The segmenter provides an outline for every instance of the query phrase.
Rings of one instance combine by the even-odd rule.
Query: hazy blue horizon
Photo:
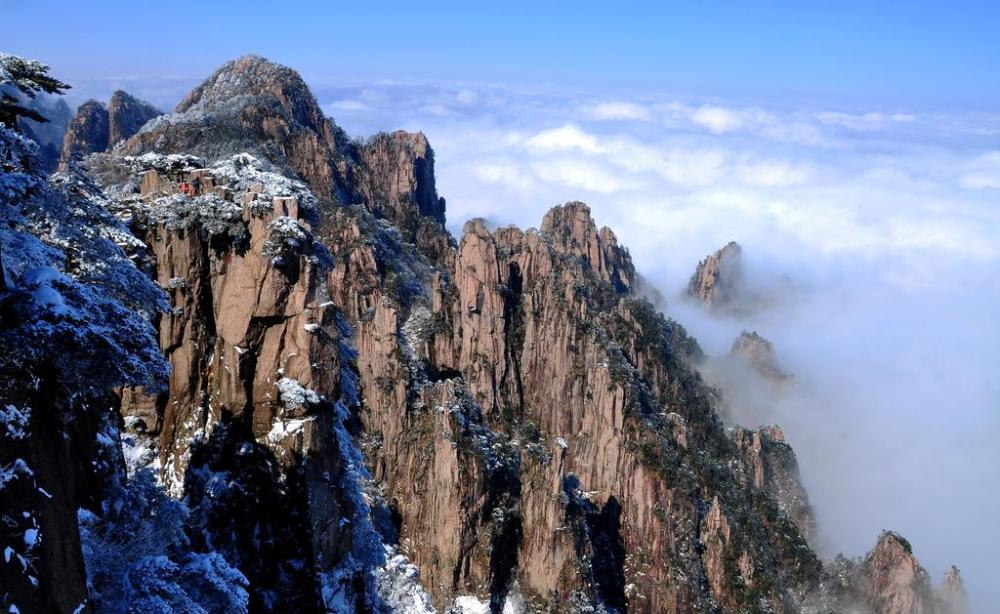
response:
[[[636,3],[626,8],[591,2],[560,3],[541,7],[519,2],[500,5],[377,3],[308,3],[289,8],[254,2],[199,3],[182,0],[167,4],[110,2],[40,3],[11,0],[0,3],[7,51],[46,61],[69,83],[98,78],[153,81],[174,78],[194,82],[227,60],[251,52],[295,68],[311,79],[462,81],[623,89],[625,94],[649,93],[734,98],[752,105],[788,100],[849,110],[870,106],[917,110],[931,107],[994,110],[1000,100],[1000,46],[993,41],[1000,26],[1000,8],[995,3],[957,2],[944,7],[930,2],[878,3],[852,1],[833,3],[775,2],[752,8],[743,3],[708,3],[671,7],[658,3]]]

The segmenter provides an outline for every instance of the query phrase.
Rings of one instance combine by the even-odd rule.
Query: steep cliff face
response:
[[[763,599],[778,609],[791,607],[791,588],[809,581],[819,567],[798,531],[765,490],[749,480],[750,466],[727,438],[711,405],[712,395],[687,363],[700,352],[681,329],[631,294],[636,271],[609,229],[598,230],[584,204],[573,203],[551,210],[537,232],[506,228],[491,233],[480,221],[469,222],[457,250],[443,270],[398,269],[399,249],[384,241],[364,241],[365,228],[346,218],[330,243],[341,266],[330,279],[332,292],[356,326],[363,399],[362,421],[372,445],[364,447],[401,525],[401,542],[438,605],[446,605],[458,595],[472,593],[498,607],[516,590],[533,606],[564,608],[576,603],[643,611],[688,611],[713,607],[735,608]],[[432,285],[420,287],[429,274]]]
[[[731,353],[746,360],[751,367],[760,374],[773,380],[779,381],[789,379],[790,375],[780,368],[772,343],[754,331],[743,331],[734,341],[731,347]]]
[[[136,98],[121,90],[116,90],[112,96],[108,105],[96,100],[87,101],[79,107],[76,114],[70,122],[63,137],[60,161],[63,167],[72,159],[106,151],[133,135],[147,122],[162,113],[150,104]]]
[[[434,261],[440,261],[453,246],[448,233],[444,231],[445,215],[445,200],[437,195],[434,174],[434,153],[424,134],[398,131],[389,134],[383,133],[374,136],[363,143],[353,152],[356,160],[354,183],[358,202],[363,202],[371,212],[390,221],[402,234],[404,239],[421,247],[422,251]]]
[[[61,158],[62,162],[92,153],[106,151],[108,147],[109,129],[109,120],[107,107],[102,102],[95,100],[89,100],[79,107],[75,116],[70,122],[64,137]]]
[[[750,464],[752,471],[752,480],[755,487],[767,491],[774,499],[783,513],[795,523],[803,537],[810,542],[814,542],[817,536],[816,525],[807,494],[801,483],[797,461],[794,452],[785,440],[782,430],[774,425],[753,431],[737,427],[732,430],[732,436],[735,444]]]
[[[743,281],[741,257],[742,250],[739,244],[732,241],[714,253],[709,255],[697,265],[696,269],[689,282],[687,293],[690,297],[702,302],[711,309],[724,309],[730,307],[737,299]]]
[[[445,220],[445,201],[437,195],[434,176],[434,153],[424,134],[399,131],[389,134],[380,134],[371,138],[360,147],[360,156],[363,166],[358,178],[359,195],[372,212],[390,220],[398,227],[403,228],[413,223],[415,216],[424,216],[443,224]]]
[[[874,549],[865,560],[866,581],[864,587],[864,600],[873,612],[884,614],[932,614],[937,611],[934,594],[928,574],[914,557],[909,543],[897,534],[887,531],[881,535]]]
[[[148,121],[163,113],[147,102],[140,100],[121,90],[115,90],[107,106],[109,122],[108,146],[113,148],[117,144],[133,136]]]
[[[160,343],[173,368],[166,393],[152,400],[132,391],[124,396],[125,415],[142,420],[147,434],[157,436],[162,476],[174,496],[184,495],[202,510],[196,534],[230,555],[251,584],[250,602],[252,609],[267,609],[270,603],[309,610],[322,600],[317,577],[347,556],[350,542],[338,521],[347,514],[336,491],[344,470],[335,432],[340,422],[334,403],[342,396],[341,381],[343,331],[337,327],[337,310],[321,293],[322,278],[317,272],[326,254],[313,240],[308,219],[317,203],[307,187],[262,170],[259,162],[250,156],[238,156],[205,170],[193,157],[172,168],[164,158],[149,156],[139,161],[139,195],[130,207],[136,227],[142,229],[156,263],[155,278],[171,295],[173,309],[160,320]],[[189,195],[178,192],[178,183],[197,179],[203,193]]]
[[[488,229],[480,219],[468,222],[457,244],[443,227],[445,204],[434,187],[433,151],[423,135],[398,132],[351,144],[321,110],[296,72],[249,55],[222,67],[167,115],[153,119],[111,153],[90,156],[86,166],[110,193],[107,206],[143,240],[152,277],[170,296],[170,308],[157,321],[160,348],[172,368],[163,394],[124,388],[120,408],[130,434],[156,448],[143,453],[170,492],[191,506],[183,534],[197,548],[215,551],[246,578],[250,611],[431,611],[474,601],[496,613],[520,603],[534,611],[796,611],[817,600],[861,600],[890,608],[923,603],[923,585],[903,578],[908,558],[882,542],[848,584],[838,584],[807,544],[816,531],[794,457],[779,428],[726,429],[718,415],[719,394],[703,382],[694,365],[704,358],[696,342],[639,295],[636,269],[611,230],[597,227],[586,204],[575,202],[551,209],[538,230]],[[715,306],[730,300],[739,248],[733,243],[703,262],[692,282],[693,294]],[[761,344],[750,338],[751,359]]]

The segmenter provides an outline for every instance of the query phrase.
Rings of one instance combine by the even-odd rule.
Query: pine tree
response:
[[[0,86],[11,86],[30,99],[34,98],[38,93],[63,94],[70,86],[48,75],[49,66],[36,61],[5,53],[0,53]],[[49,120],[36,111],[21,104],[17,98],[5,90],[0,97],[0,123],[11,129],[17,129],[21,117],[44,123]]]

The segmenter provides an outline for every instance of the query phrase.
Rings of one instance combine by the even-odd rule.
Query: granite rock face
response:
[[[408,226],[410,222],[409,218],[416,214],[435,220],[441,224],[445,224],[445,200],[437,196],[434,174],[434,153],[424,134],[398,131],[389,134],[383,133],[371,138],[360,147],[360,156],[363,166],[358,178],[359,192],[362,199],[376,215],[385,217],[401,228]]]
[[[434,174],[434,153],[423,133],[396,132],[376,134],[352,151],[355,171],[356,200],[364,203],[373,214],[389,220],[402,234],[405,241],[417,244],[434,262],[439,262],[454,245],[445,229],[445,200],[437,195]]]
[[[882,534],[873,550],[865,560],[866,579],[863,593],[865,602],[872,611],[882,614],[934,614],[938,609],[929,576],[914,556],[909,542],[897,534],[887,531]]]
[[[598,228],[587,205],[575,201],[551,209],[537,230],[489,229],[482,220],[469,221],[457,243],[444,228],[445,206],[434,185],[433,151],[424,135],[396,132],[353,143],[322,112],[300,76],[261,58],[247,56],[224,65],[168,114],[153,119],[111,152],[90,157],[86,166],[114,198],[113,208],[149,249],[148,271],[171,296],[171,310],[158,318],[159,343],[172,368],[166,391],[155,396],[124,389],[120,408],[126,423],[153,441],[163,484],[198,511],[190,534],[211,544],[248,578],[251,611],[443,611],[470,597],[498,612],[516,602],[534,611],[795,612],[823,587],[828,575],[809,543],[816,531],[793,452],[779,429],[726,429],[719,415],[719,393],[704,383],[695,366],[705,358],[695,340],[643,298],[635,267],[610,228]],[[883,537],[849,596],[885,608],[917,607],[925,597],[923,577],[902,541]],[[731,244],[699,265],[691,293],[711,306],[729,302],[738,279],[739,246]],[[770,346],[748,335],[749,357]]]
[[[333,236],[337,260],[345,263],[329,282],[335,298],[355,325],[364,409],[360,417],[373,444],[367,449],[374,473],[400,520],[402,548],[416,564],[436,604],[443,607],[458,595],[471,593],[499,607],[514,587],[533,608],[565,608],[574,603],[643,611],[693,611],[712,607],[737,608],[762,598],[779,611],[792,607],[792,587],[809,582],[820,568],[794,523],[780,511],[768,492],[746,479],[753,469],[728,438],[711,405],[713,396],[688,363],[701,353],[681,329],[632,294],[636,276],[631,260],[609,229],[598,229],[584,203],[572,203],[550,210],[537,232],[507,227],[490,232],[481,221],[468,222],[455,254],[438,270],[400,269],[385,259],[399,250],[365,238],[365,226],[346,216]],[[398,277],[409,274],[416,280],[431,278],[429,292],[400,295]],[[719,481],[704,478],[715,469],[724,473]]]
[[[321,109],[302,79],[296,72],[256,56],[244,56],[222,66],[178,104],[173,113],[160,116],[123,144],[123,153],[134,155],[150,152],[179,152],[215,159],[246,152],[263,157],[307,182],[318,195],[350,201],[347,189],[347,162],[341,153],[338,143],[347,139],[334,123],[323,116]],[[206,133],[207,125],[213,128]]]
[[[774,425],[753,431],[742,428],[733,428],[732,435],[735,444],[749,462],[752,470],[752,481],[755,487],[770,493],[782,511],[786,515],[795,523],[803,537],[812,544],[817,538],[816,524],[806,491],[801,483],[798,465],[794,452],[785,440],[782,430]]]
[[[147,102],[140,100],[121,90],[117,90],[113,94],[107,106],[109,121],[108,147],[112,148],[117,144],[129,138],[138,132],[140,128],[150,120],[162,114],[162,112]]]
[[[117,90],[112,96],[108,105],[96,100],[90,100],[81,105],[65,131],[60,162],[63,167],[72,159],[78,159],[91,154],[105,152],[136,133],[147,122],[162,113],[150,104],[140,100],[121,90]]]
[[[89,100],[79,107],[76,114],[70,123],[64,136],[61,159],[63,163],[73,159],[93,153],[106,151],[108,147],[109,131],[109,119],[107,107],[102,102],[95,100]]]
[[[743,281],[741,257],[742,249],[738,243],[732,241],[700,262],[690,280],[687,290],[688,296],[703,303],[710,309],[723,309],[731,307],[738,298]]]
[[[731,353],[746,360],[753,369],[763,376],[776,381],[788,380],[791,375],[782,370],[778,363],[773,344],[755,331],[743,331],[734,341],[731,347]]]
[[[154,279],[171,294],[172,310],[159,319],[160,344],[172,368],[167,390],[154,398],[132,389],[123,393],[122,412],[156,441],[161,477],[173,496],[184,496],[205,510],[202,529],[216,546],[232,553],[251,585],[250,604],[256,611],[275,601],[293,609],[312,609],[322,602],[322,585],[317,579],[334,568],[350,551],[350,540],[339,521],[350,514],[338,493],[344,473],[343,452],[335,435],[342,420],[334,403],[345,395],[343,378],[351,369],[344,361],[345,330],[338,328],[338,310],[323,295],[322,263],[329,254],[314,240],[309,221],[315,214],[315,200],[307,186],[261,170],[261,162],[245,154],[206,169],[189,156],[181,166],[167,167],[156,156],[141,159],[134,184],[139,191],[129,208],[155,262]],[[230,485],[221,493],[213,481],[223,474]],[[178,184],[199,185],[198,192],[183,193]]]

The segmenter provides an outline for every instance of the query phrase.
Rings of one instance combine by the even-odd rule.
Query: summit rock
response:
[[[110,150],[117,144],[133,136],[144,124],[163,113],[152,105],[118,89],[112,96],[108,104],[95,100],[90,100],[81,105],[70,122],[63,137],[63,144],[60,162],[64,167],[72,159]]]
[[[162,114],[162,112],[151,104],[135,97],[122,90],[117,90],[113,94],[107,107],[109,123],[108,147],[112,148],[117,144],[133,136],[148,121]]]
[[[710,309],[720,309],[729,307],[736,301],[743,280],[742,269],[742,248],[738,243],[732,241],[723,247],[699,262],[689,282],[687,290],[688,296],[701,302]]]
[[[781,369],[772,343],[754,331],[744,331],[732,342],[731,353],[746,360],[753,369],[762,375],[776,381],[785,380],[791,377],[788,373]]]

